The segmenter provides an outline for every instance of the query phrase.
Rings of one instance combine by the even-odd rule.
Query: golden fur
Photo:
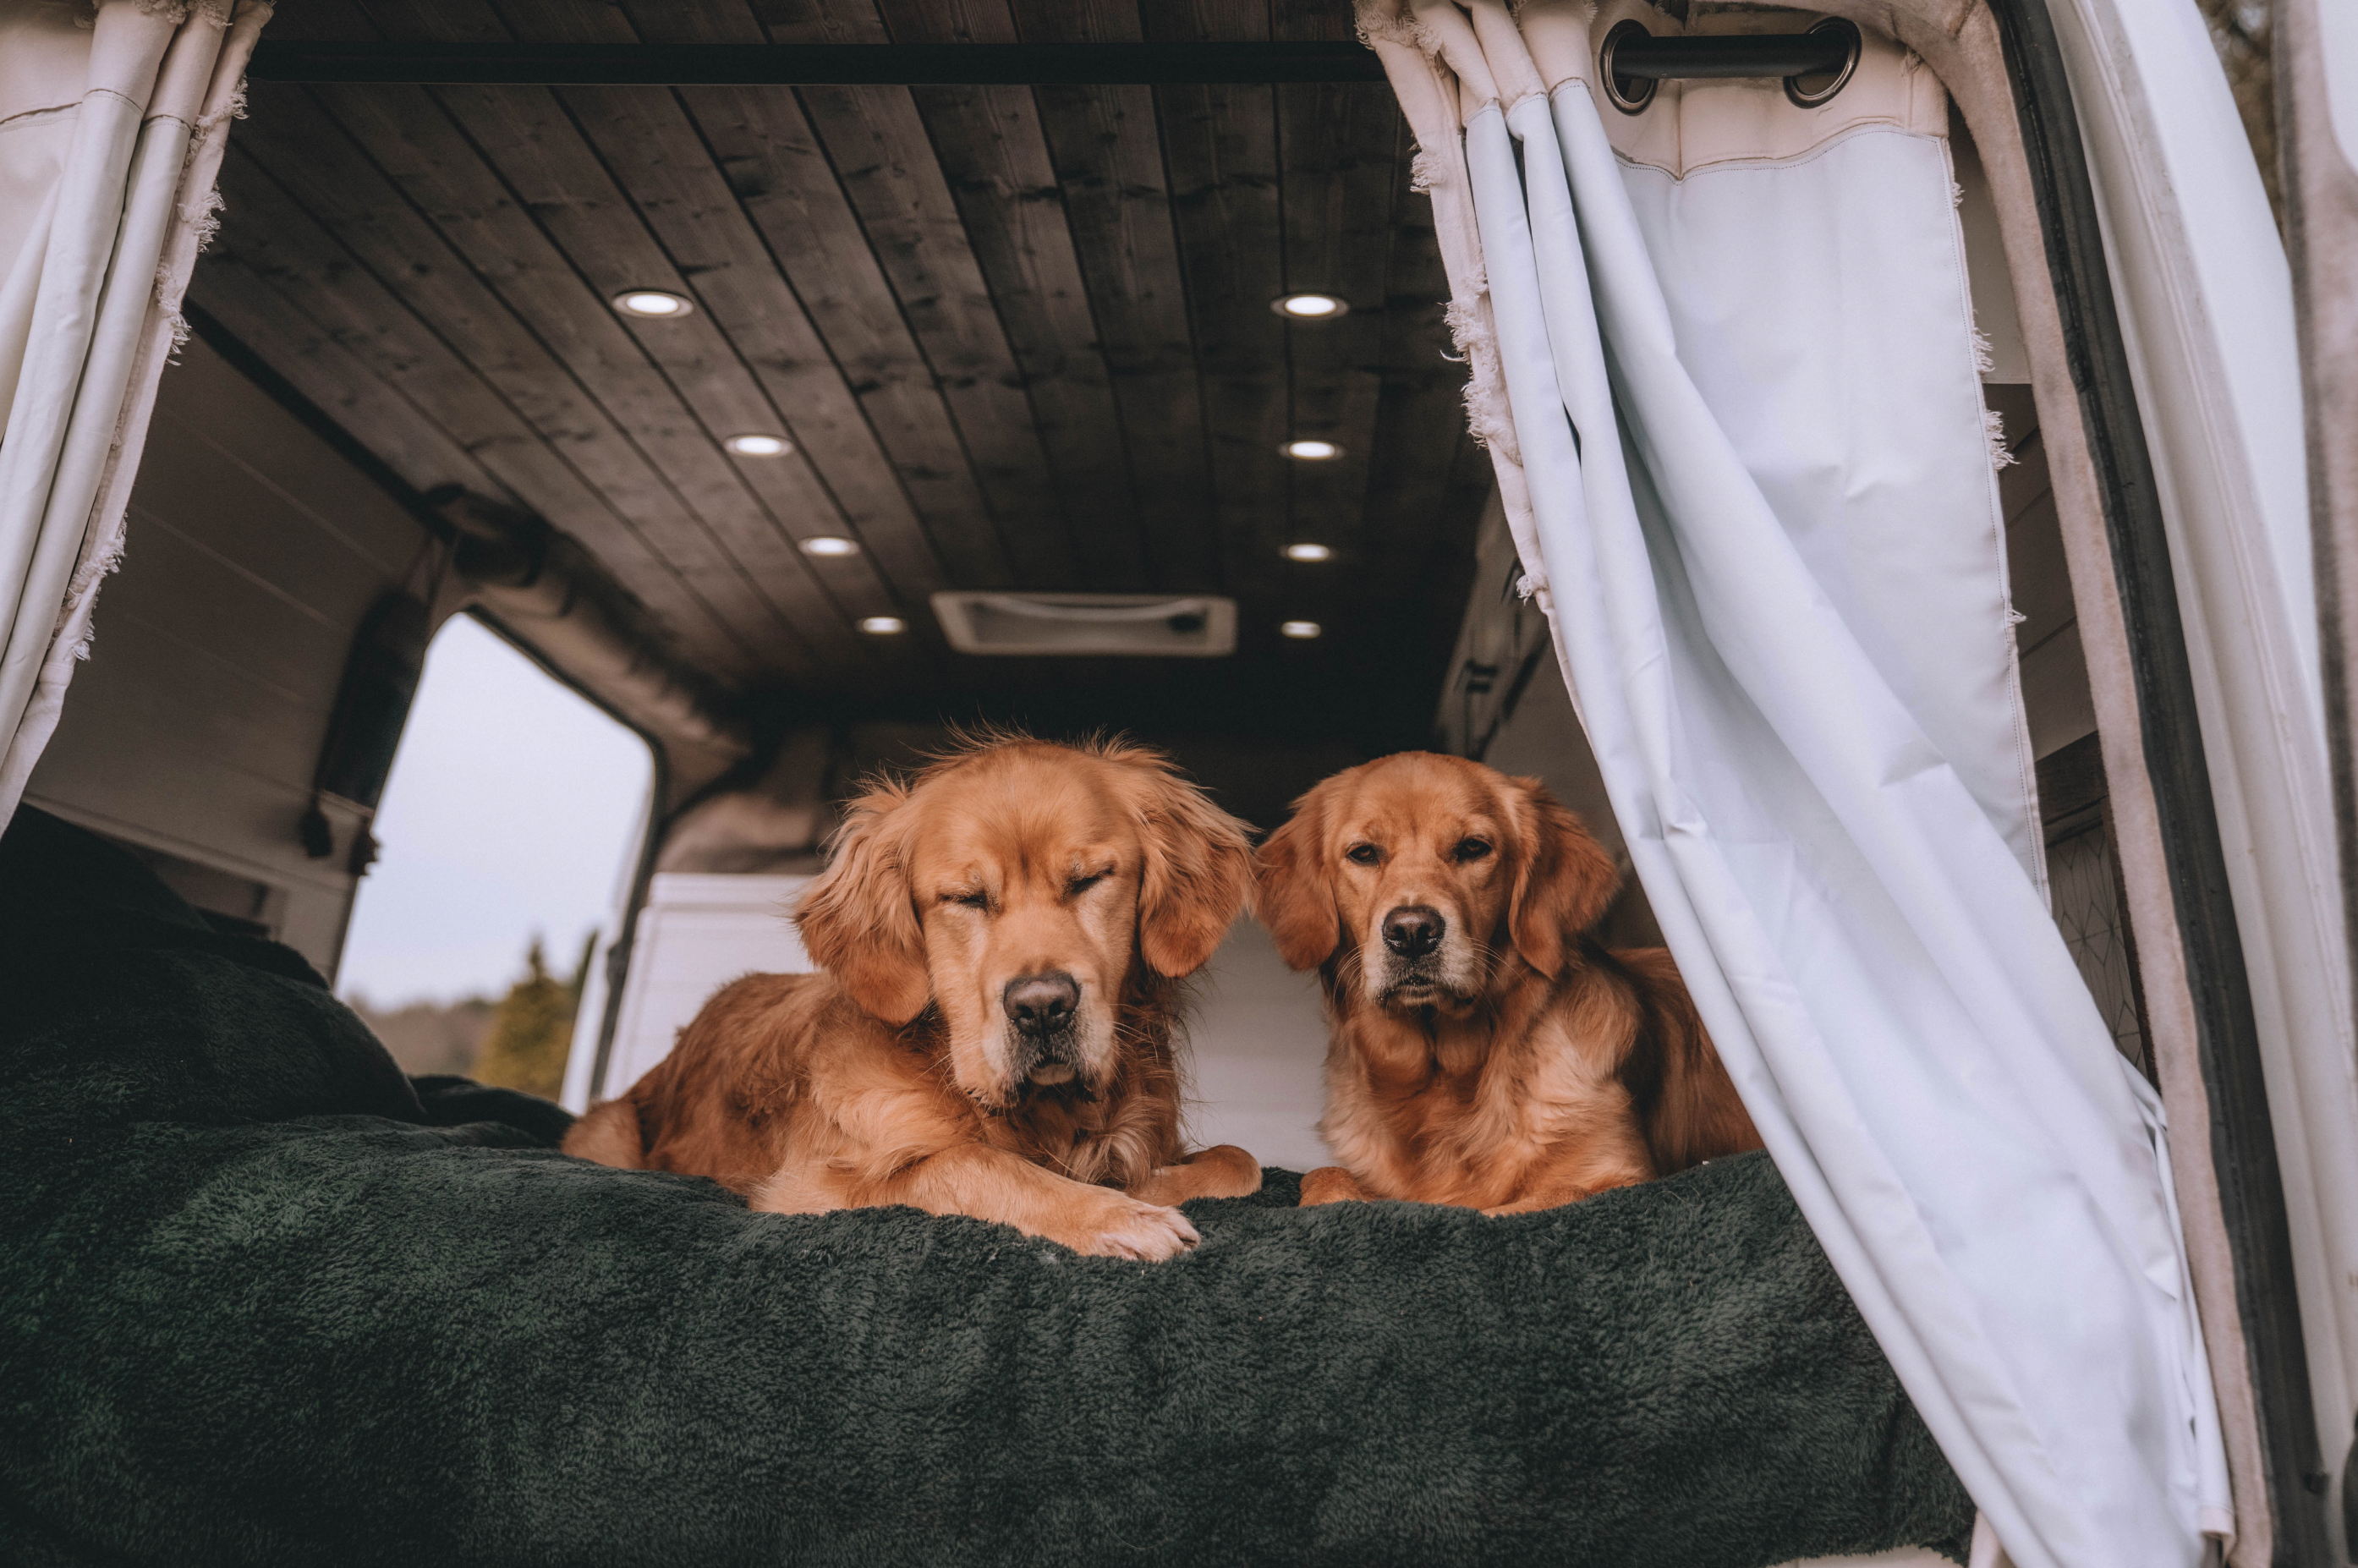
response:
[[[1244,831],[1152,752],[1118,742],[1069,747],[997,737],[939,758],[910,782],[878,781],[850,806],[827,870],[806,890],[795,919],[820,974],[748,976],[713,996],[666,1058],[622,1097],[593,1108],[568,1134],[565,1151],[607,1164],[706,1174],[748,1195],[753,1208],[795,1213],[896,1204],[999,1221],[1091,1253],[1161,1260],[1194,1244],[1197,1234],[1174,1206],[1195,1196],[1239,1196],[1259,1189],[1260,1164],[1233,1145],[1184,1155],[1180,1138],[1181,1073],[1174,1037],[1183,979],[1208,959],[1243,904],[1250,871]],[[1046,974],[1078,997],[1059,1022],[1028,1034],[1017,1021],[1016,989]]]
[[[1607,950],[1586,936],[1618,892],[1619,874],[1602,847],[1535,780],[1510,778],[1465,758],[1406,752],[1338,773],[1307,794],[1257,856],[1255,909],[1292,968],[1319,969],[1330,1023],[1325,1137],[1342,1162],[1304,1178],[1303,1204],[1366,1197],[1449,1203],[1500,1213],[1547,1208],[1760,1144],[1665,950]],[[1385,942],[1386,921],[1402,922],[1398,950]],[[1431,949],[1409,951],[1438,924]]]

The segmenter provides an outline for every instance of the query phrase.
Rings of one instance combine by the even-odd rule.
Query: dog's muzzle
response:
[[[1382,962],[1383,1000],[1391,1000],[1402,993],[1430,993],[1443,989],[1442,944],[1447,931],[1446,918],[1427,905],[1397,906],[1385,915],[1379,929],[1385,953]]]
[[[1011,1063],[1016,1083],[1049,1087],[1071,1082],[1080,1068],[1076,1024],[1081,987],[1068,973],[1050,971],[1011,979],[1001,994],[1011,1033]]]

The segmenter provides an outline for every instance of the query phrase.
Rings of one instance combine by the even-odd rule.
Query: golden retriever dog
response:
[[[1331,1028],[1323,1136],[1343,1162],[1304,1178],[1302,1203],[1383,1198],[1461,1205],[1497,1214],[1540,1210],[1686,1168],[1710,1157],[1760,1146],[1758,1139],[1665,950],[1607,950],[1587,935],[1619,890],[1619,873],[1602,846],[1539,784],[1455,756],[1412,752],[1336,773],[1308,793],[1257,855],[1255,909],[1293,969],[1319,969]]]
[[[874,781],[849,807],[827,869],[805,891],[796,925],[821,974],[747,976],[718,992],[682,1033],[674,1052],[622,1097],[592,1108],[565,1139],[565,1152],[611,1165],[705,1174],[747,1195],[754,1209],[793,1214],[893,1204],[1001,1222],[1087,1253],[1162,1260],[1196,1243],[1198,1234],[1175,1206],[1196,1196],[1244,1196],[1260,1185],[1259,1162],[1233,1145],[1183,1153],[1177,1027],[1183,979],[1209,959],[1246,900],[1251,848],[1241,827],[1151,751],[1118,742],[1072,747],[993,737],[937,759],[909,782]]]

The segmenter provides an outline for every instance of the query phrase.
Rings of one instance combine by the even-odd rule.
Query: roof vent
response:
[[[1212,657],[1233,654],[1236,643],[1236,604],[1228,597],[1118,594],[947,592],[933,594],[932,605],[952,648],[966,654],[1017,655],[1128,655]]]

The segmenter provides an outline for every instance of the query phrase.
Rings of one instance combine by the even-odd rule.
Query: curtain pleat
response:
[[[271,7],[255,0],[200,0],[184,10],[138,0],[102,0],[89,35],[87,88],[71,105],[37,105],[23,112],[26,120],[71,118],[70,140],[0,287],[0,390],[9,397],[0,455],[0,822],[11,815],[57,719],[74,664],[86,649],[97,584],[120,557],[124,515],[157,381],[180,330],[178,309],[198,249],[210,227],[213,184],[252,45]]]
[[[1742,102],[1714,123],[1627,129],[1667,148],[1716,146],[1710,169],[1643,168],[1617,155],[1592,95],[1589,10],[1564,0],[1421,0],[1361,8],[1415,134],[1454,292],[1450,319],[1469,361],[1471,423],[1488,443],[1517,543],[1641,881],[1700,1010],[1798,1203],[1987,1522],[2021,1568],[2192,1568],[2232,1522],[2213,1401],[2177,1224],[2159,1100],[2117,1052],[2044,902],[2016,693],[2002,549],[1974,371],[1971,314],[1962,287],[1874,272],[1893,258],[1956,253],[1945,142],[1903,112],[1748,159],[1727,149],[1730,124],[1797,128],[1780,106]],[[1779,245],[1831,236],[1845,283],[1802,279],[1788,327],[1728,280],[1779,276]],[[1789,443],[1820,470],[1795,483],[1760,422],[1743,449],[1719,411],[1775,409],[1779,393],[1807,415]],[[1887,43],[1880,59],[1900,103],[1920,63]],[[1811,403],[1831,355],[1844,396]]]

